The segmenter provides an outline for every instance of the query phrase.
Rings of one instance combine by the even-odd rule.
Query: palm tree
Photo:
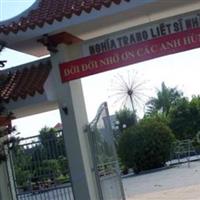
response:
[[[164,82],[162,82],[161,86],[161,90],[157,90],[157,97],[153,97],[146,103],[147,109],[147,114],[161,113],[167,116],[168,115],[171,108],[177,101],[178,100],[183,96],[183,94],[180,90],[179,92],[176,87],[174,88],[170,88],[166,86]]]

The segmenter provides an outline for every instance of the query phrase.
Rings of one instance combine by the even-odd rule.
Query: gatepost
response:
[[[8,173],[9,171],[8,166],[5,161],[4,163],[0,164],[0,200],[13,200],[14,197],[13,196],[12,191],[13,193],[11,186],[11,180],[12,182],[11,178],[13,177],[9,177]]]
[[[68,157],[72,183],[73,187],[74,195],[76,200],[99,200],[99,196],[93,167],[92,158],[87,133],[84,132],[84,128],[88,123],[84,100],[82,88],[80,80],[77,80],[65,83],[62,83],[61,80],[59,68],[59,64],[63,62],[69,61],[80,57],[82,53],[80,45],[75,44],[70,46],[63,44],[59,44],[57,47],[58,52],[51,55],[52,66],[53,66],[52,72],[54,84],[54,90],[56,94],[57,98],[58,105],[60,110],[61,119],[63,127],[63,133]]]

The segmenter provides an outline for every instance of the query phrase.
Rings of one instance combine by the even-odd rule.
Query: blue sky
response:
[[[105,101],[108,101],[110,113],[113,113],[119,109],[119,105],[113,103],[115,97],[111,97],[111,83],[116,74],[121,74],[124,76],[131,71],[137,72],[137,77],[142,81],[146,81],[145,90],[144,89],[145,95],[150,97],[155,95],[155,88],[160,88],[161,82],[164,81],[168,87],[176,87],[184,92],[184,95],[189,97],[200,93],[200,77],[199,79],[200,71],[200,61],[199,57],[200,53],[199,49],[193,50],[164,57],[126,67],[92,76],[82,79],[83,89],[89,121],[93,119],[100,104]],[[60,119],[58,111],[53,111],[47,114],[45,113],[38,115],[19,119],[14,121],[14,125],[16,125],[19,132],[21,132],[21,136],[25,136],[38,134],[38,131],[45,126],[54,126]],[[0,21],[14,16],[30,6],[35,0],[0,0]],[[0,55],[1,59],[8,59],[7,67],[11,67],[34,60],[34,57],[19,53],[7,49]],[[137,108],[139,116],[142,116],[143,110],[143,106]],[[34,124],[31,127],[30,124]]]
[[[19,14],[24,10],[31,6],[35,1],[36,0],[0,0],[0,20],[2,20],[6,19],[11,18]]]

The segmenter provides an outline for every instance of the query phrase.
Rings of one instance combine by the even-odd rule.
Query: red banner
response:
[[[62,82],[66,82],[72,80],[110,70],[136,63],[155,58],[188,50],[200,47],[200,28],[196,29],[192,29],[187,31],[176,33],[147,41],[117,49],[100,54],[81,58],[76,60],[60,64],[60,71]]]

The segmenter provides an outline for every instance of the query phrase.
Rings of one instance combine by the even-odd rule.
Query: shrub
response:
[[[121,137],[120,139],[118,151],[121,161],[126,167],[131,168],[137,173],[141,171],[146,170],[163,167],[170,156],[170,151],[172,143],[173,143],[174,137],[169,127],[160,121],[155,120],[155,118],[146,118],[141,121],[134,127],[127,129]]]

